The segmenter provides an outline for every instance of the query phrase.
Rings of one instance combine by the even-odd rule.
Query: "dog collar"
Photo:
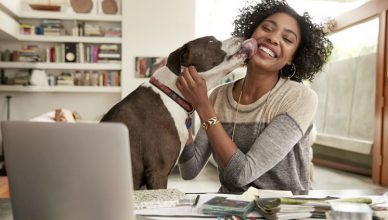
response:
[[[154,77],[151,77],[149,81],[151,84],[155,86],[173,100],[179,105],[187,112],[191,115],[194,111],[195,110],[193,106],[178,94],[175,92],[170,88],[163,84]]]

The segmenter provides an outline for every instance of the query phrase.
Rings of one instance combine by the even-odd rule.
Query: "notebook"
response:
[[[10,186],[12,210],[15,220],[35,219],[44,220],[61,219],[103,220],[110,219],[121,220],[136,219],[133,210],[133,193],[128,132],[125,125],[117,123],[102,123],[98,124],[76,123],[57,123],[10,121],[1,121],[5,158]]]

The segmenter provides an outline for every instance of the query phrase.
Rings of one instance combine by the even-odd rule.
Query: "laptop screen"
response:
[[[2,121],[1,125],[5,157],[5,161],[9,179],[14,220],[37,219],[41,220],[64,219],[134,219],[133,204],[133,194],[128,131],[124,124],[112,123],[91,124],[85,123],[57,123],[10,121]]]

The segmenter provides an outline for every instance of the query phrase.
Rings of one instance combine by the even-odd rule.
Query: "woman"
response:
[[[265,0],[259,4],[246,7],[242,9],[235,22],[235,29],[232,35],[246,38],[255,38],[258,44],[257,52],[246,62],[247,69],[245,78],[233,83],[224,85],[214,90],[209,99],[206,92],[206,84],[198,75],[194,67],[190,67],[184,70],[182,76],[177,80],[177,85],[186,99],[194,105],[201,120],[203,128],[199,130],[195,140],[189,139],[187,144],[179,159],[179,165],[182,177],[186,179],[193,179],[200,171],[206,163],[212,153],[219,167],[219,177],[221,184],[220,192],[243,192],[250,186],[265,189],[290,190],[310,190],[310,176],[312,125],[313,118],[317,107],[317,95],[300,81],[313,79],[315,74],[320,71],[331,52],[332,44],[327,38],[321,27],[312,23],[307,12],[302,16],[298,15],[285,1],[277,0]]]

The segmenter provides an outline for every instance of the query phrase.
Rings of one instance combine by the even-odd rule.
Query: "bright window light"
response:
[[[255,1],[239,0],[228,1],[222,0],[196,0],[196,37],[208,35],[212,35],[220,39],[224,39],[230,37],[231,33],[233,30],[233,22],[238,14],[238,10],[247,4],[250,5],[250,3]],[[369,0],[289,0],[289,5],[293,7],[298,13],[308,12],[313,19],[314,22],[320,23],[328,18],[333,18],[345,12],[358,7]]]

